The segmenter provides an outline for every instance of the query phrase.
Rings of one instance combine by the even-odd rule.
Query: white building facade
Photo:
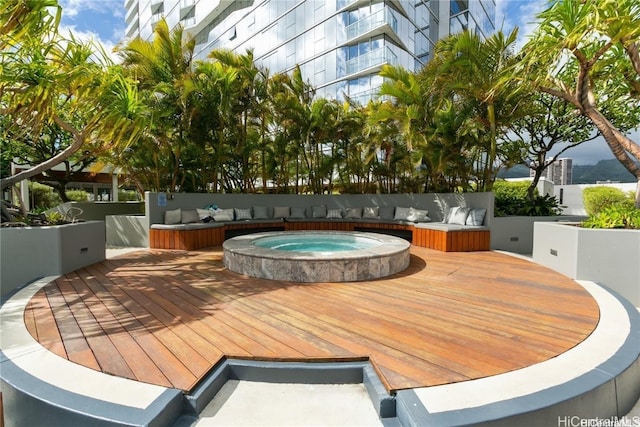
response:
[[[543,172],[542,177],[552,182],[556,185],[572,185],[572,169],[573,167],[571,158],[559,158],[553,162],[549,162],[548,166]],[[535,172],[534,170],[530,170],[530,177],[534,176]]]
[[[485,37],[495,31],[495,0],[207,0],[125,0],[127,31],[127,38],[139,37],[151,40],[154,27],[164,16],[170,29],[180,24],[196,39],[195,60],[205,60],[210,51],[221,47],[242,54],[248,49],[253,49],[255,64],[268,68],[271,74],[290,71],[298,64],[301,68],[303,78],[311,83],[319,95],[328,98],[341,99],[346,95],[356,101],[364,103],[375,96],[383,80],[378,74],[384,64],[399,65],[411,71],[419,70],[431,57],[435,42],[449,34],[469,29]]]

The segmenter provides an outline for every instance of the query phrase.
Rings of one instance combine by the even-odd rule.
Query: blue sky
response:
[[[124,0],[58,0],[63,9],[61,25],[61,31],[70,30],[77,37],[83,39],[91,38],[101,42],[107,52],[111,52],[114,47],[124,38],[125,28],[125,17]],[[535,15],[545,9],[548,0],[496,0],[496,26],[507,32],[516,26],[520,27],[518,46],[522,46],[535,27]],[[601,159],[614,158],[607,145],[601,140],[597,140],[568,151],[565,155],[574,159],[574,164],[592,164]],[[640,137],[640,133],[636,131],[631,138],[637,141]]]

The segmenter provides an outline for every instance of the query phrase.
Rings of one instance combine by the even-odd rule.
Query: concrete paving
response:
[[[201,414],[195,426],[201,427],[210,426],[344,426],[383,426],[363,385],[355,384],[330,385],[324,384],[281,384],[247,381],[228,380],[222,388]],[[259,405],[253,404],[260,401]]]

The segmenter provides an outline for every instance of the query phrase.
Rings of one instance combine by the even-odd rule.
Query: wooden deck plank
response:
[[[96,359],[72,312],[77,307],[69,305],[61,293],[56,283],[54,282],[43,287],[46,294],[58,328],[68,359],[76,363],[98,370],[100,369],[99,364]]]
[[[145,351],[133,338],[121,322],[127,322],[128,312],[119,304],[113,304],[113,299],[96,278],[91,274],[87,275],[85,271],[80,271],[85,273],[83,278],[76,272],[66,275],[71,277],[76,287],[85,286],[92,293],[86,296],[87,303],[101,329],[111,340],[118,353],[122,355],[131,373],[127,374],[126,369],[117,372],[118,376],[129,378],[148,383],[171,387],[171,384]],[[115,375],[116,371],[110,371]]]
[[[67,358],[67,354],[54,316],[44,289],[40,289],[32,298],[25,313],[25,322],[28,330],[34,338],[35,338],[47,349],[60,357]]]
[[[133,373],[120,351],[114,346],[111,338],[111,334],[106,334],[94,314],[89,307],[91,303],[91,292],[76,275],[66,275],[56,280],[56,283],[63,297],[68,305],[73,305],[72,313],[102,371],[117,373],[122,376],[129,378],[133,376]]]
[[[165,326],[154,317],[124,291],[130,284],[118,277],[110,277],[109,292],[114,302],[125,308],[129,314],[129,318],[125,320],[120,319],[129,334],[151,358],[173,387],[186,390],[199,380],[185,364],[189,361],[182,360],[163,342],[161,332]],[[91,275],[103,264],[95,264],[84,269]],[[139,273],[150,268],[140,269]],[[138,280],[134,277],[134,281]]]
[[[84,340],[94,352],[116,352],[132,368],[139,360],[152,365],[146,381],[160,383],[189,391],[223,356],[265,360],[371,360],[388,390],[435,385],[472,379],[514,370],[552,358],[576,345],[592,332],[599,319],[597,304],[580,285],[554,272],[521,259],[493,252],[445,252],[413,246],[409,269],[392,277],[365,282],[304,284],[248,278],[224,269],[221,248],[193,252],[153,250],[135,253],[99,263],[77,272],[79,280],[72,277],[72,286],[48,287],[47,296],[55,316],[41,316],[49,308],[34,299],[29,307],[29,330],[40,340],[55,321],[62,332],[59,340],[76,353],[77,332],[105,335],[113,344],[111,349],[94,339]],[[75,314],[81,327],[72,328],[71,313]],[[137,371],[127,374],[136,379],[143,375]],[[125,348],[126,343],[135,344],[134,352]],[[92,317],[97,326],[87,325]]]

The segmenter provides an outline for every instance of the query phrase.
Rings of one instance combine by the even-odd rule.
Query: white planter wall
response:
[[[574,279],[594,281],[603,284],[617,292],[626,298],[637,307],[640,307],[640,230],[618,230],[588,229],[564,224],[537,222],[534,226],[533,261],[551,268]]]
[[[532,254],[533,248],[534,222],[555,222],[580,221],[586,218],[581,216],[508,216],[504,217],[494,217],[491,222],[491,250],[501,250],[515,253],[528,255]]]
[[[105,240],[105,221],[89,221],[80,223],[55,226],[0,228],[0,294],[3,299],[16,289],[41,277],[61,275],[106,259]]]
[[[110,215],[106,217],[106,244],[110,247],[149,247],[149,222],[147,217],[142,215],[138,216],[128,215]]]

